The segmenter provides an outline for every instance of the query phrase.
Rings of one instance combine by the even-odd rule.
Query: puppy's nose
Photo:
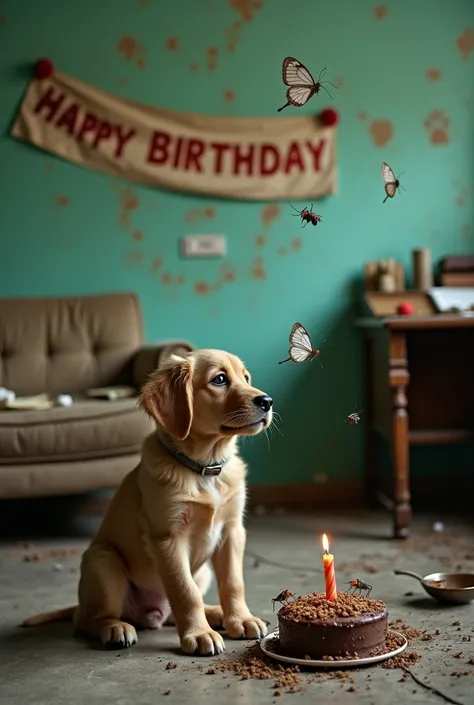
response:
[[[263,411],[268,412],[273,404],[273,399],[266,395],[260,395],[253,399],[254,404],[263,410]]]

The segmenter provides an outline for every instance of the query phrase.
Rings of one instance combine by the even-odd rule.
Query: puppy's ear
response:
[[[152,418],[170,435],[179,440],[183,440],[189,435],[193,416],[193,395],[192,382],[193,364],[192,360],[177,357],[173,355],[154,373],[142,389],[138,404]]]

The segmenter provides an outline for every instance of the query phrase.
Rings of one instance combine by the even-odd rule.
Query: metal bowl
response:
[[[452,604],[466,604],[474,600],[474,574],[464,573],[444,573],[440,572],[427,575],[423,577],[411,571],[399,570],[393,572],[398,575],[406,575],[414,578],[418,580],[428,594],[440,602]]]

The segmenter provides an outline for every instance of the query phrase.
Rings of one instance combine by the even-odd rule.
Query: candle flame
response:
[[[329,553],[329,542],[326,534],[323,534],[322,538],[322,542],[324,553],[327,554]]]

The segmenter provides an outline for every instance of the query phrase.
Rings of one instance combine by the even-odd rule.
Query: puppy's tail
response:
[[[22,622],[21,626],[26,627],[38,626],[39,625],[51,622],[64,620],[71,621],[74,617],[77,607],[76,606],[66,608],[42,613],[28,618]]]

